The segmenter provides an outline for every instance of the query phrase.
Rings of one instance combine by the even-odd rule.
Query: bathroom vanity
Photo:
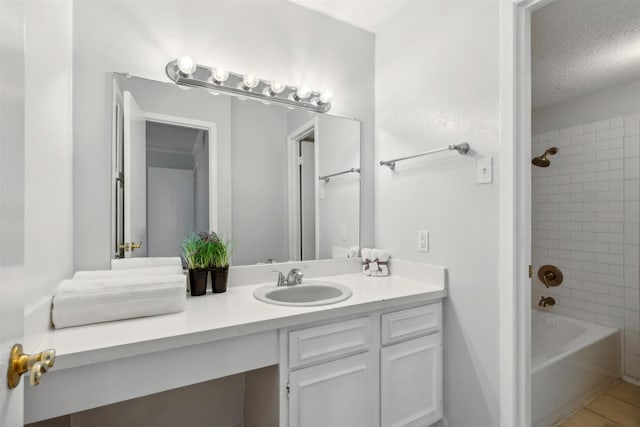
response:
[[[265,283],[230,286],[228,293],[188,299],[187,309],[182,313],[48,331],[37,349],[56,348],[56,364],[39,386],[25,388],[25,421],[29,423],[266,367],[274,367],[273,384],[261,385],[260,405],[267,405],[273,415],[273,426],[355,426],[428,425],[442,418],[442,314],[441,299],[445,297],[445,269],[397,260],[393,262],[394,275],[380,278],[366,277],[359,273],[357,260],[341,261],[349,273],[305,278],[306,283],[323,280],[348,287],[353,293],[349,299],[330,305],[307,307],[293,307],[268,304],[254,298],[253,292]],[[308,264],[308,276],[314,276],[314,262]],[[235,276],[247,275],[242,266]],[[278,393],[262,392],[277,389]]]

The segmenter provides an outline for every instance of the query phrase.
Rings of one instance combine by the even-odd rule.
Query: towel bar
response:
[[[396,162],[414,158],[445,151],[451,151],[455,150],[461,155],[467,154],[470,148],[468,143],[465,142],[460,144],[453,144],[446,147],[417,154],[415,155],[393,159],[394,160],[381,161],[379,162],[380,166],[386,166],[394,171]]]

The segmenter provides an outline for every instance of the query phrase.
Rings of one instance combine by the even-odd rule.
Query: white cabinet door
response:
[[[441,334],[437,333],[386,347],[381,350],[381,421],[382,427],[424,427],[442,418],[442,359]]]
[[[289,427],[371,427],[374,422],[374,411],[378,409],[374,401],[377,384],[374,384],[374,365],[371,352],[360,354],[292,372],[289,377],[290,396],[289,407]]]

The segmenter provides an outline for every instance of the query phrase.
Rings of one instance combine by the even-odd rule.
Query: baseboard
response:
[[[637,386],[640,386],[640,379],[626,375],[622,375],[622,380],[629,383],[633,384]]]

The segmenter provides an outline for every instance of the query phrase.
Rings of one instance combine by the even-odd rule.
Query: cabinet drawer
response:
[[[345,355],[369,350],[371,343],[371,319],[366,317],[294,331],[289,332],[289,366],[293,368]]]
[[[383,345],[399,341],[405,339],[427,334],[441,330],[441,303],[437,303],[424,306],[383,314],[381,318],[381,340]]]

